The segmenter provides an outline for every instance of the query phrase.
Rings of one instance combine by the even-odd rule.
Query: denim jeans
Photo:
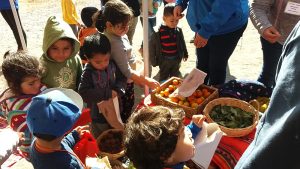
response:
[[[264,39],[265,38],[260,37],[261,45],[262,45],[263,57],[263,63],[261,72],[258,78],[258,81],[262,83],[267,87],[273,88],[275,85],[275,78],[278,61],[282,52],[282,47],[284,46],[277,42],[275,43],[271,43]]]
[[[226,69],[228,62],[228,61],[236,46],[239,40],[247,26],[247,22],[244,26],[237,30],[226,34],[211,36],[208,41],[206,46],[201,48],[197,48],[196,51],[197,57],[196,64],[196,68],[203,71],[207,73],[204,83],[210,85],[219,85],[224,83],[226,78]]]

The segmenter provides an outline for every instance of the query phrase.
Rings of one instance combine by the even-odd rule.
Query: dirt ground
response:
[[[43,30],[46,22],[49,16],[54,15],[61,17],[61,6],[59,0],[20,0],[20,8],[19,12],[23,26],[27,35],[28,47],[28,52],[37,57],[41,56],[42,52],[42,48]],[[227,80],[238,78],[254,80],[256,79],[261,68],[262,60],[262,54],[259,40],[259,36],[256,30],[252,25],[251,21],[249,19],[248,26],[229,61],[228,67],[229,65]],[[15,50],[18,48],[12,32],[2,16],[0,16],[0,63],[2,63],[3,54],[8,50]],[[189,56],[188,61],[182,63],[181,71],[183,75],[191,71],[195,66],[195,49],[193,44],[189,43],[194,34],[189,28],[185,18],[180,21],[179,26],[183,28],[186,42],[188,48]],[[77,0],[77,8],[79,15],[82,7],[91,6],[100,7],[100,0]],[[143,30],[139,21],[136,31],[133,42],[134,49],[137,51],[139,48],[142,40]],[[0,70],[0,92],[5,88],[5,81]],[[157,24],[161,23],[162,7],[161,7],[157,16]],[[158,70],[154,67],[152,77],[155,76]],[[139,88],[139,95],[142,90]]]

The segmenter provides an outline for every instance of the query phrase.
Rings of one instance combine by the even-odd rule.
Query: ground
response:
[[[46,22],[49,16],[54,15],[61,17],[61,10],[60,1],[56,0],[20,0],[20,8],[19,12],[23,26],[27,35],[28,47],[29,53],[37,57],[41,56],[42,52],[42,48],[43,30]],[[248,26],[245,31],[229,61],[228,68],[227,80],[236,78],[240,78],[252,80],[256,79],[261,68],[262,60],[262,54],[259,40],[259,36],[256,30],[253,26],[249,19]],[[3,55],[7,50],[16,50],[17,46],[12,32],[1,15],[0,17],[0,59],[0,63],[2,63]],[[182,63],[181,71],[183,75],[191,71],[195,66],[195,49],[193,44],[189,43],[194,34],[190,29],[185,19],[181,19],[179,26],[183,27],[186,43],[188,48],[189,56],[188,61]],[[143,37],[142,28],[139,21],[133,41],[134,50],[138,51]],[[78,14],[83,7],[90,6],[100,7],[100,0],[88,0],[80,1],[78,0],[77,4]],[[1,71],[0,72],[0,91],[4,90],[6,84]],[[158,23],[161,22],[162,7],[158,14]],[[137,89],[138,93],[137,102],[139,101],[141,89]],[[154,67],[152,76],[155,76],[158,70]]]

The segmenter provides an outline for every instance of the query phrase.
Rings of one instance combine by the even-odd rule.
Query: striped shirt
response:
[[[167,59],[176,59],[178,56],[178,52],[176,40],[177,36],[175,28],[170,28],[166,26],[162,25],[159,30],[160,35],[160,39],[162,50],[162,56],[166,58]]]

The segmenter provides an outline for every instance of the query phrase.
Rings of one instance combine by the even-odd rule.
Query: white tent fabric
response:
[[[143,49],[144,67],[144,76],[149,76],[149,47],[148,26],[148,0],[143,0],[142,3],[142,8],[143,14],[142,12],[143,18]],[[145,95],[146,97],[149,93],[149,87],[147,86],[145,86]]]

